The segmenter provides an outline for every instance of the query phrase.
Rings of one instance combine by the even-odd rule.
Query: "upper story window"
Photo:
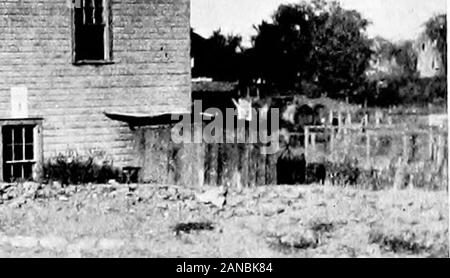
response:
[[[112,37],[111,22],[112,18],[110,0],[73,0],[74,5],[73,10],[73,61],[75,64],[92,63],[105,63],[112,61]]]

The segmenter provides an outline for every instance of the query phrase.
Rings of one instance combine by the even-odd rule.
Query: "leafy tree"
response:
[[[331,96],[340,96],[356,90],[364,81],[364,74],[371,54],[370,41],[365,34],[365,30],[369,23],[357,11],[344,9],[336,2],[328,3],[321,0],[315,0],[310,3],[304,2],[296,4],[281,5],[272,17],[272,24],[264,21],[256,27],[258,34],[253,38],[258,67],[257,74],[269,82],[278,86],[290,88],[298,87],[304,90],[319,87],[321,91],[327,93]]]
[[[234,81],[238,79],[238,74],[236,70],[239,62],[239,56],[241,49],[241,45],[242,37],[235,35],[223,35],[220,29],[213,32],[213,33],[208,39],[203,39],[191,31],[191,37],[196,39],[192,40],[191,54],[196,58],[196,69],[195,76],[204,76],[211,77],[216,80],[223,81]]]

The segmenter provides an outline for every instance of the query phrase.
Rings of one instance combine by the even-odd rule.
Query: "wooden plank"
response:
[[[183,145],[178,154],[178,164],[179,174],[178,172],[179,179],[177,183],[179,185],[190,188],[200,188],[204,186],[205,160],[205,153],[204,144],[194,143],[189,143]]]
[[[266,185],[276,185],[277,183],[277,174],[276,167],[279,154],[280,153],[275,153],[277,154],[272,154],[266,155],[266,161],[265,165],[266,169]]]
[[[214,143],[209,143],[211,144],[206,144],[205,149],[206,150],[205,157],[205,167],[204,165],[205,173],[205,183],[211,186],[216,186],[218,183],[218,156],[219,148],[218,144]]]
[[[243,187],[248,187],[249,185],[249,145],[247,144],[238,144],[238,150],[240,154],[239,157],[239,169],[238,167],[241,177],[241,183]]]
[[[160,183],[164,184],[167,183],[168,165],[168,156],[170,141],[170,129],[166,128],[161,128],[153,129],[149,128],[144,130],[145,142],[145,146],[144,165],[142,173],[142,177],[144,182],[155,183]]]

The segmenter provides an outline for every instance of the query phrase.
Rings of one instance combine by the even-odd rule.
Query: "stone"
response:
[[[2,235],[0,235],[0,245],[2,245],[8,243],[8,238],[6,236]]]
[[[38,241],[37,239],[33,237],[17,236],[15,237],[9,238],[9,242],[13,247],[20,248],[32,248],[37,246],[38,245]]]
[[[42,247],[48,249],[54,250],[57,251],[65,249],[68,243],[67,240],[61,237],[54,236],[50,236],[48,237],[42,238],[39,242]]]
[[[19,208],[23,206],[25,203],[26,205],[26,201],[25,197],[20,197],[16,199],[11,203],[11,206],[14,208]]]
[[[82,254],[80,250],[69,250],[67,253],[67,258],[74,258],[72,259],[78,258],[82,258]]]
[[[53,181],[52,186],[53,188],[57,189],[61,189],[62,188],[62,184],[58,181]]]
[[[196,194],[196,197],[199,202],[207,204],[212,204],[220,208],[221,208],[225,205],[226,201],[227,189],[224,187],[220,187],[216,188],[213,188],[201,194]]]
[[[60,195],[59,200],[65,202],[70,201],[68,200],[70,199],[65,196],[61,196]]]
[[[115,239],[102,239],[98,242],[97,247],[98,248],[104,250],[115,250],[119,249],[125,245],[125,244],[123,241]]]
[[[11,184],[1,184],[0,187],[0,191],[4,191],[3,192],[7,190],[8,189],[14,185]]]
[[[93,238],[84,238],[86,239],[82,239],[77,242],[70,245],[68,247],[69,252],[81,251],[85,251],[94,249],[97,243],[97,239]]]
[[[130,192],[133,192],[137,190],[138,186],[137,184],[129,184],[128,187]]]

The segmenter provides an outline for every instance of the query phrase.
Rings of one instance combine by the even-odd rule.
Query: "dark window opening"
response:
[[[24,180],[28,180],[32,179],[33,167],[36,162],[35,160],[34,145],[34,130],[35,126],[31,125],[20,125],[16,126],[5,126],[2,128],[3,156],[3,178],[5,181]]]
[[[74,46],[74,63],[81,62],[106,61],[111,60],[111,46],[110,17],[109,0],[74,0],[73,24]]]

